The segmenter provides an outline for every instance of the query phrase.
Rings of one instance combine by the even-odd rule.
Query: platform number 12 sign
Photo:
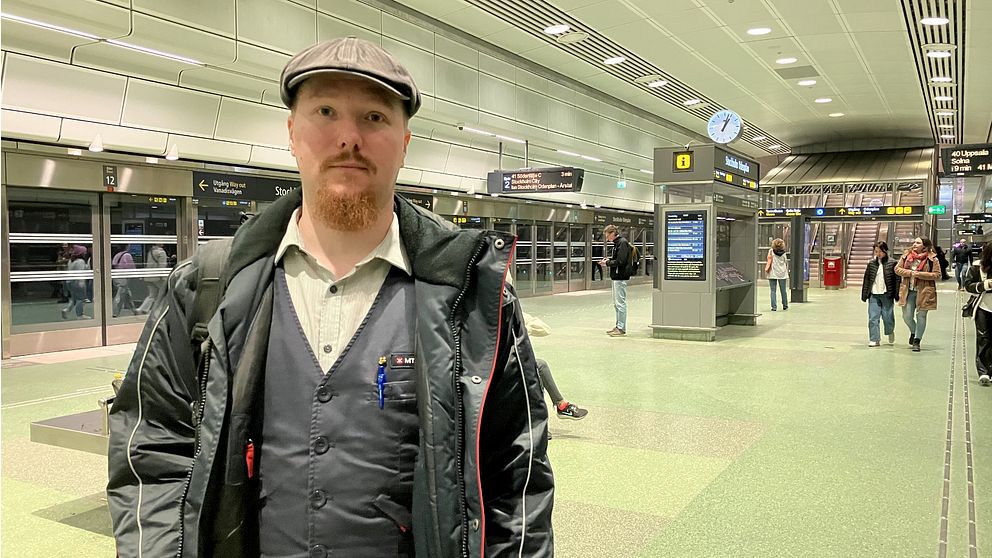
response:
[[[103,180],[106,191],[113,192],[117,186],[117,167],[113,165],[103,165]]]

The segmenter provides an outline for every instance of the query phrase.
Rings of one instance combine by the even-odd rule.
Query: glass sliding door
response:
[[[569,230],[569,291],[574,291],[585,290],[587,278],[586,273],[587,263],[586,258],[587,250],[586,243],[588,227],[584,225],[570,225]]]
[[[603,234],[604,225],[593,225],[592,229],[590,250],[591,256],[589,261],[590,265],[591,275],[590,288],[606,288],[611,286],[609,279],[609,271],[608,267],[598,265],[600,260],[608,256],[613,246],[607,247],[608,243]]]
[[[554,270],[552,236],[552,225],[545,223],[539,223],[535,225],[535,260],[534,290],[535,294],[547,294],[553,292],[553,276]]]
[[[7,191],[8,253],[10,299],[4,301],[4,310],[10,317],[12,354],[25,354],[100,345],[102,341],[102,316],[100,310],[103,298],[100,277],[101,244],[94,241],[94,232],[98,229],[97,194],[11,188]]]
[[[533,295],[534,291],[534,256],[535,252],[534,241],[534,225],[530,222],[516,224],[517,241],[513,267],[516,291],[521,296]]]
[[[560,223],[553,224],[553,293],[559,293],[568,292],[569,288],[569,228],[568,224]]]

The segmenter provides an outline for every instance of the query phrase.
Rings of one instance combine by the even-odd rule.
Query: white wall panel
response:
[[[479,120],[479,110],[452,103],[439,99],[435,101],[435,109],[437,112],[450,117],[457,122],[461,122],[468,125],[478,124]]]
[[[516,117],[515,94],[516,88],[512,83],[481,73],[478,74],[479,82],[479,106],[480,110],[512,119]]]
[[[381,31],[381,20],[382,16],[381,11],[371,7],[356,0],[317,0],[317,9],[320,11],[340,19],[344,19],[375,31]]]
[[[87,147],[99,133],[106,150],[123,150],[152,155],[165,155],[166,149],[168,134],[146,130],[67,119],[63,119],[59,143]]]
[[[449,151],[449,155],[443,168],[444,172],[450,174],[480,178],[485,176],[489,171],[495,168],[495,163],[491,166],[487,164],[487,157],[481,156],[484,152],[474,149],[456,146],[452,146]]]
[[[237,20],[239,37],[261,45],[292,54],[300,51],[316,42],[316,12],[286,0],[238,0]]]
[[[479,51],[475,49],[462,44],[439,35],[435,35],[435,53],[440,56],[447,58],[474,69],[478,69],[479,65]]]
[[[549,126],[549,100],[547,96],[518,86],[516,88],[516,118],[525,123],[545,129]]]
[[[119,37],[127,34],[130,29],[130,18],[128,10],[98,0],[75,0],[47,1],[43,2],[35,0],[3,0],[3,12],[103,37]],[[5,35],[4,42],[8,40]]]
[[[515,82],[516,76],[516,67],[508,63],[488,55],[484,53],[480,53],[479,58],[479,69],[484,72],[500,78],[510,82]]]
[[[377,44],[381,44],[381,37],[377,30],[371,30],[356,24],[321,13],[317,13],[317,40],[321,41],[344,37],[357,37]]]
[[[424,171],[422,174],[421,185],[464,191],[461,182],[461,177],[430,171]]]
[[[235,42],[230,38],[223,37],[215,33],[198,30],[139,13],[133,13],[133,27],[129,35],[119,40],[132,44],[178,55],[212,64],[226,63],[234,60],[236,55]]]
[[[59,138],[62,119],[54,117],[8,110],[2,110],[3,137],[10,138],[46,142],[56,142]]]
[[[419,170],[407,168],[401,168],[397,178],[397,184],[414,185],[420,185],[422,180],[423,172]]]
[[[548,129],[568,135],[573,135],[575,130],[574,117],[574,108],[564,103],[557,100],[551,99],[548,103]]]
[[[598,116],[585,110],[575,109],[575,136],[593,142],[599,142],[599,128],[600,120]]]
[[[436,95],[435,78],[435,58],[432,53],[417,48],[409,44],[391,39],[387,37],[382,37],[382,47],[398,59],[403,61],[404,65],[413,77],[419,89],[423,92],[429,92]]]
[[[135,79],[131,79],[127,87],[121,123],[126,126],[208,137],[213,137],[220,101],[217,96],[184,89]]]
[[[187,136],[181,136],[169,134],[168,145],[176,144],[181,159],[191,159],[240,164],[246,164],[250,161],[252,145],[243,144],[198,138]]]
[[[430,52],[433,52],[435,47],[434,40],[434,33],[427,29],[399,19],[387,13],[382,13],[382,34],[397,40],[408,43]]]
[[[235,24],[236,0],[212,0],[206,3],[199,0],[170,0],[166,2],[158,0],[133,0],[134,10],[156,15],[178,22],[211,32],[233,38],[235,33]]]
[[[479,76],[478,72],[456,63],[448,61],[442,58],[435,58],[435,76],[436,80],[434,93],[439,98],[448,100],[471,106],[479,106]]]
[[[2,104],[6,108],[112,123],[120,123],[126,78],[58,63],[28,58],[9,53],[4,70],[5,79],[2,94]],[[71,94],[67,94],[65,84],[72,84]]]
[[[291,170],[297,170],[296,160],[287,149],[276,149],[258,146],[252,146],[249,164],[258,166]]]
[[[282,69],[291,57],[287,54],[278,53],[241,42],[237,42],[237,60],[233,62],[218,65],[218,66],[231,69],[254,76],[260,79],[266,79],[274,81],[278,81]]]
[[[405,166],[422,170],[431,169],[439,170],[443,169],[447,159],[450,146],[451,145],[416,136],[411,139],[405,161]]]
[[[48,59],[69,63],[73,49],[76,46],[93,42],[88,39],[59,32],[46,30],[39,27],[5,19],[0,24],[0,33],[2,37],[4,49],[15,52],[37,55]]]
[[[288,148],[288,139],[287,118],[289,114],[288,109],[280,109],[226,98],[221,101],[220,111],[217,123],[215,138],[278,148]]]
[[[548,80],[530,72],[518,68],[516,72],[515,79],[516,84],[546,95],[549,90],[549,85]]]
[[[278,83],[259,79],[226,70],[209,67],[196,68],[185,71],[181,74],[179,85],[220,95],[236,97],[257,102],[261,102],[265,89],[278,88]]]

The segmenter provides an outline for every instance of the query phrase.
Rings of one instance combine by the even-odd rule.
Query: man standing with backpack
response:
[[[618,229],[615,225],[608,225],[604,230],[604,237],[614,245],[610,257],[601,260],[600,265],[609,267],[610,272],[616,317],[615,327],[607,332],[612,338],[626,335],[626,322],[627,316],[626,293],[627,283],[631,276],[636,273],[639,260],[639,255],[636,250],[625,237],[621,236]]]

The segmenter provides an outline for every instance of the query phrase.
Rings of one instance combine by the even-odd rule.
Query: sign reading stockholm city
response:
[[[193,198],[202,198],[266,201],[273,201],[287,194],[300,185],[300,181],[247,175],[193,171]]]
[[[540,168],[522,169],[511,171],[493,171],[487,174],[487,193],[507,194],[523,193],[580,192],[584,179],[584,169],[571,167],[555,167],[551,168]]]
[[[970,145],[960,145],[942,150],[942,164],[944,173],[959,176],[973,176],[992,175],[992,144],[972,144]]]

